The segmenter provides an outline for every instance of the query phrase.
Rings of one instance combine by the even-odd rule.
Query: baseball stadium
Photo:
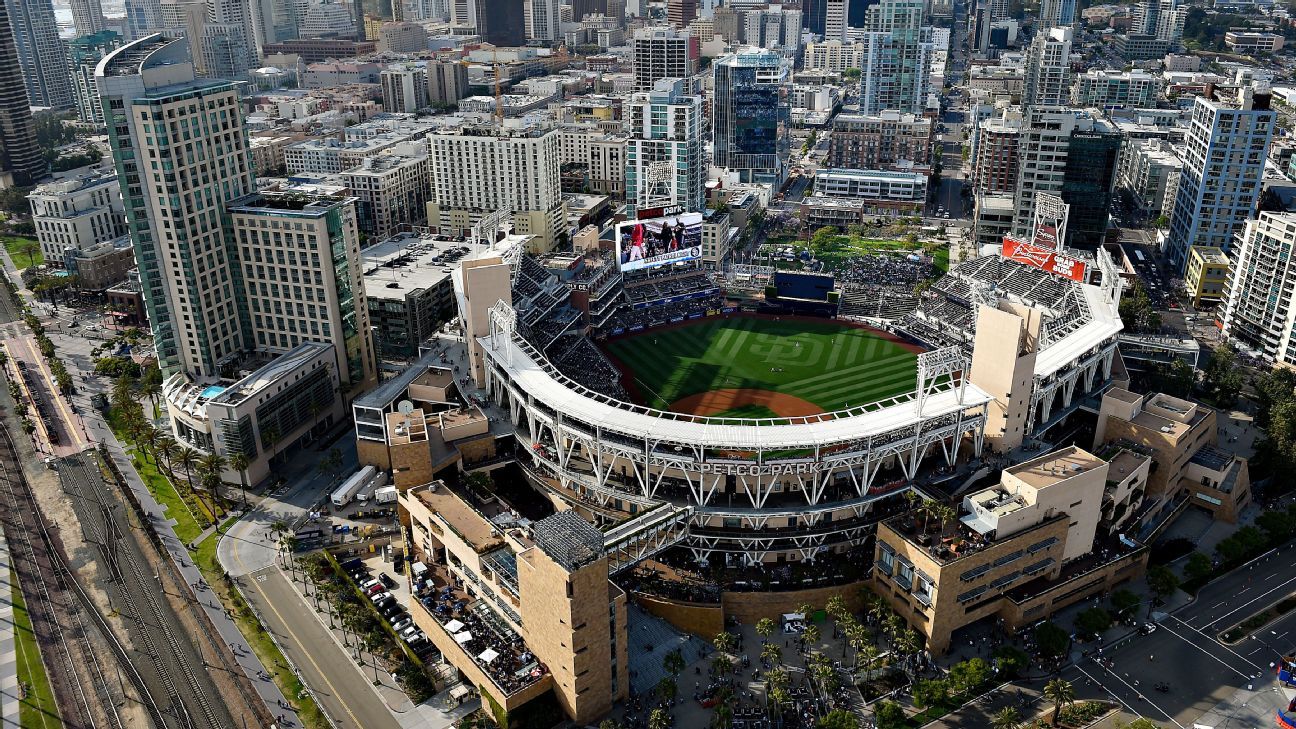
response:
[[[699,590],[811,588],[858,581],[872,562],[872,538],[877,522],[906,508],[906,493],[945,497],[981,469],[983,450],[1007,451],[1058,422],[1109,387],[1114,380],[1120,277],[1103,250],[1084,263],[1083,276],[1070,278],[998,255],[965,261],[916,290],[911,283],[889,287],[887,266],[874,281],[856,264],[850,274],[731,265],[720,269],[686,257],[687,243],[658,266],[650,252],[632,259],[633,271],[617,265],[628,257],[608,248],[538,256],[513,248],[492,251],[465,265],[455,283],[474,382],[512,421],[518,463],[535,487],[614,536],[622,529],[650,532],[629,565],[650,552],[680,578],[652,589],[693,600]],[[818,556],[845,553],[829,570],[814,568]],[[507,283],[488,272],[506,267]]]

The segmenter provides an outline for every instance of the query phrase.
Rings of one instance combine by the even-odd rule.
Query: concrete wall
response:
[[[762,618],[778,619],[782,614],[794,612],[798,606],[808,604],[817,609],[823,608],[831,597],[840,595],[852,610],[857,611],[863,609],[863,596],[861,590],[867,582],[862,581],[839,586],[782,592],[723,592],[722,605],[725,616],[732,617],[745,624],[753,624]]]
[[[632,593],[632,597],[636,603],[647,612],[666,621],[676,628],[709,641],[724,630],[724,613],[720,604],[691,603],[670,601],[642,593]]]

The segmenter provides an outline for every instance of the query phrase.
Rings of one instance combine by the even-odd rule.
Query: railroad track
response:
[[[81,613],[84,608],[69,585],[72,581],[66,564],[54,546],[39,511],[32,508],[35,500],[23,476],[7,432],[0,428],[0,499],[4,506],[4,525],[14,559],[14,568],[26,599],[33,632],[40,642],[49,680],[64,726],[74,729],[123,728],[111,692]],[[83,677],[77,666],[86,666],[89,677]]]
[[[153,675],[161,689],[156,695],[165,698],[160,705],[165,719],[163,726],[181,729],[222,729],[233,726],[229,711],[206,675],[207,663],[198,644],[190,639],[173,611],[159,592],[160,573],[149,566],[129,535],[125,534],[121,525],[127,512],[107,498],[106,489],[112,487],[105,482],[98,460],[89,452],[58,460],[57,467],[65,490],[80,502],[78,512],[89,539],[99,544],[104,566],[117,586],[121,601],[121,611],[134,619],[148,663],[145,672]],[[167,569],[170,565],[162,564],[155,569]],[[208,644],[214,643],[207,634]]]

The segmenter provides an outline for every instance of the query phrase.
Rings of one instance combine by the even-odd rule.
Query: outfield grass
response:
[[[5,248],[13,262],[20,270],[35,265],[41,265],[44,261],[38,242],[32,238],[17,236],[4,236],[3,240]],[[30,257],[23,249],[28,243],[35,244],[34,254]]]
[[[26,697],[21,701],[19,718],[22,729],[56,729],[63,726],[42,661],[39,648],[16,574],[11,569],[13,620],[18,682],[27,687]]]
[[[727,388],[771,390],[808,400],[827,412],[862,405],[912,391],[916,383],[916,355],[870,330],[844,326],[833,322],[783,321],[743,317],[702,320],[685,326],[618,339],[607,343],[607,350],[633,372],[645,405],[664,409],[686,396]],[[752,413],[745,411],[762,406],[746,406],[736,415],[744,417],[769,417],[769,412]]]

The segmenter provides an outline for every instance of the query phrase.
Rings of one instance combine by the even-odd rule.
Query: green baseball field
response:
[[[630,390],[638,393],[643,405],[677,412],[729,417],[788,417],[817,414],[857,406],[911,392],[916,384],[916,347],[898,342],[883,332],[826,321],[782,318],[735,317],[706,319],[609,341],[604,347],[621,368]]]

